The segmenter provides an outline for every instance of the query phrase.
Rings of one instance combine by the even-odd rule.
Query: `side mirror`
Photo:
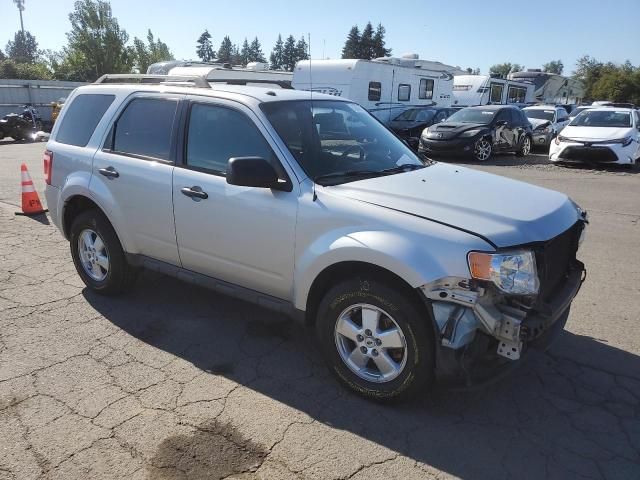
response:
[[[226,180],[228,184],[240,186],[277,189],[281,190],[286,186],[285,182],[280,183],[276,170],[266,159],[259,157],[234,157],[229,160],[226,173]]]

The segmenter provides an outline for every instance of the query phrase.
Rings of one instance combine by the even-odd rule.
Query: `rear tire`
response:
[[[341,282],[326,293],[319,306],[316,323],[316,330],[322,352],[328,366],[342,384],[365,398],[386,402],[401,400],[415,395],[431,384],[434,376],[434,339],[429,317],[425,314],[407,292],[395,287],[392,282],[371,274],[364,274],[358,277]]]
[[[521,157],[528,155],[531,151],[532,147],[531,136],[530,138],[528,135],[523,138],[520,148],[516,152],[516,156]]]
[[[74,219],[70,231],[70,248],[74,264],[79,275],[87,287],[97,293],[104,295],[115,295],[129,289],[133,284],[137,276],[137,270],[127,263],[125,254],[113,228],[102,212],[94,209],[82,212]]]

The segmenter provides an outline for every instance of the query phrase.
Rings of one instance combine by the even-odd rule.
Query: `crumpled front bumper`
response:
[[[565,279],[551,298],[546,302],[538,302],[529,312],[511,307],[490,304],[492,296],[482,293],[476,296],[460,292],[460,284],[455,284],[449,279],[439,285],[433,285],[429,292],[422,289],[433,323],[437,340],[436,357],[436,373],[441,381],[474,386],[499,377],[501,373],[513,369],[530,348],[546,350],[561,333],[567,320],[571,304],[586,277],[586,271],[582,263],[576,260],[571,265]]]

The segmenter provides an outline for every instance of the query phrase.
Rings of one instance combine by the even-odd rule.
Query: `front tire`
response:
[[[492,154],[492,145],[490,139],[486,138],[481,138],[474,143],[473,157],[476,161],[483,162],[487,161],[491,158]]]
[[[119,240],[113,228],[106,217],[99,210],[88,210],[81,213],[74,219],[70,231],[70,248],[74,264],[79,275],[87,287],[97,293],[104,295],[113,295],[126,291],[134,282],[138,271],[129,265]]]
[[[520,148],[516,152],[516,156],[521,157],[528,155],[531,151],[531,139],[528,135],[523,138]]]
[[[434,340],[429,318],[409,295],[401,289],[394,287],[392,283],[372,275],[364,274],[357,278],[346,280],[329,290],[319,305],[316,326],[317,334],[324,357],[330,369],[345,386],[366,398],[381,401],[392,401],[408,398],[423,390],[432,382],[434,375]]]

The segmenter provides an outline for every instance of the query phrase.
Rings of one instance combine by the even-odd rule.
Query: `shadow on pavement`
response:
[[[108,320],[143,342],[182,358],[212,375],[220,375],[305,413],[326,425],[353,433],[415,460],[461,478],[608,478],[640,478],[640,358],[595,339],[566,332],[548,354],[531,353],[525,365],[505,380],[479,391],[455,392],[437,389],[424,399],[393,406],[385,406],[365,401],[346,391],[333,379],[319,357],[310,331],[286,318],[252,305],[145,271],[133,292],[127,296],[115,298],[100,297],[85,289],[83,293],[89,303]]]

